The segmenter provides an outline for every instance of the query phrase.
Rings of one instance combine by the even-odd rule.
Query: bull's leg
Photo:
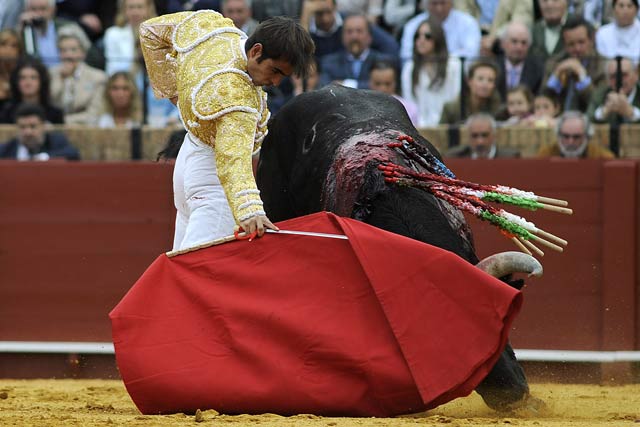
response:
[[[531,397],[529,393],[529,388],[527,380],[523,370],[516,358],[511,346],[508,342],[500,357],[492,369],[489,373],[476,389],[488,406],[497,411],[508,411],[518,409],[522,407],[535,411],[541,410],[544,404],[541,400]]]

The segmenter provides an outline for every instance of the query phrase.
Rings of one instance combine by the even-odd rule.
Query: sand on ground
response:
[[[58,427],[79,426],[86,427],[109,426],[145,427],[184,426],[245,426],[268,427],[294,426],[307,427],[365,427],[382,426],[401,427],[414,426],[467,427],[503,426],[538,427],[565,427],[640,426],[640,384],[616,386],[545,384],[531,384],[532,393],[546,402],[546,410],[538,414],[528,413],[500,414],[490,410],[476,393],[453,401],[428,412],[393,418],[340,418],[300,415],[285,417],[273,414],[251,415],[229,415],[219,414],[214,410],[206,410],[197,415],[178,414],[159,416],[142,415],[133,404],[122,382],[117,380],[0,380],[0,426],[45,426]]]

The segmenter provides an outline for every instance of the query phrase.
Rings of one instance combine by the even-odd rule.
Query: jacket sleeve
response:
[[[55,132],[50,132],[47,136],[49,148],[45,150],[49,155],[50,157],[65,158],[68,160],[80,160],[80,154],[78,150],[70,143],[64,134],[59,133]]]
[[[186,19],[188,12],[173,13],[175,14],[164,15],[147,20],[140,25],[140,45],[149,77],[151,86],[156,97],[161,98],[172,98],[177,96],[176,68],[177,70],[176,52],[173,46],[173,34],[175,29],[179,23]]]
[[[235,219],[238,223],[254,216],[265,214],[253,174],[252,167],[252,154],[254,146],[254,138],[258,117],[252,113],[236,111],[225,114],[216,121],[216,138],[214,147],[219,178]]]

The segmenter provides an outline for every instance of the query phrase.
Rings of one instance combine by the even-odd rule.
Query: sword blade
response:
[[[310,232],[290,230],[284,230],[280,229],[279,231],[268,229],[266,229],[266,232],[276,234],[303,235],[301,236],[320,237],[348,240],[348,237],[344,235],[332,234],[324,233]]]

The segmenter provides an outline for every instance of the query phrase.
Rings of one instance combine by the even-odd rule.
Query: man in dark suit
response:
[[[449,150],[445,156],[450,157],[479,159],[512,158],[519,157],[519,152],[509,148],[497,146],[496,137],[496,123],[494,119],[491,115],[484,113],[477,113],[468,117],[465,123],[465,131],[468,132],[469,144],[455,147]]]
[[[595,30],[584,18],[576,16],[570,16],[562,27],[562,37],[566,52],[551,58],[547,61],[547,72],[546,87],[554,91],[559,98],[563,111],[576,110],[586,112],[591,95],[595,89],[605,82],[605,67],[606,59],[598,54],[595,49],[594,36]]]
[[[616,91],[617,62],[615,59],[607,61],[606,70],[608,85],[597,90],[592,95],[588,110],[588,115],[591,120],[598,123],[608,123],[612,124],[616,119],[616,115],[619,115],[623,123],[636,123],[640,122],[640,85],[638,82],[638,71],[631,60],[627,58],[623,58],[620,65],[621,83],[620,89]]]
[[[336,0],[303,0],[303,7],[300,22],[303,27],[308,30],[316,46],[315,56],[319,64],[325,55],[337,52],[344,49],[342,42],[342,36],[344,17],[338,12],[337,7]],[[371,47],[383,53],[397,57],[399,48],[398,43],[393,36],[379,26],[371,23],[369,30],[372,38]]]
[[[46,161],[52,158],[64,158],[68,160],[79,160],[80,157],[77,149],[71,145],[64,135],[57,133],[49,133],[45,131],[45,112],[41,106],[36,104],[23,103],[16,109],[16,122],[18,130],[18,136],[1,145],[0,143],[0,158],[5,159]]]
[[[506,100],[506,94],[509,89],[521,85],[527,86],[533,93],[537,93],[542,83],[544,75],[544,68],[542,63],[527,53],[531,44],[531,37],[529,29],[524,23],[517,21],[513,21],[507,25],[501,39],[501,44],[504,54],[497,57],[497,61],[500,72],[498,77],[497,86],[503,102]]]
[[[368,88],[370,70],[373,63],[379,60],[390,60],[395,62],[394,58],[379,52],[371,48],[372,37],[370,25],[365,15],[349,15],[344,19],[342,31],[342,43],[345,50],[323,56],[320,65],[320,85],[324,86],[330,83],[335,82],[353,88]]]

